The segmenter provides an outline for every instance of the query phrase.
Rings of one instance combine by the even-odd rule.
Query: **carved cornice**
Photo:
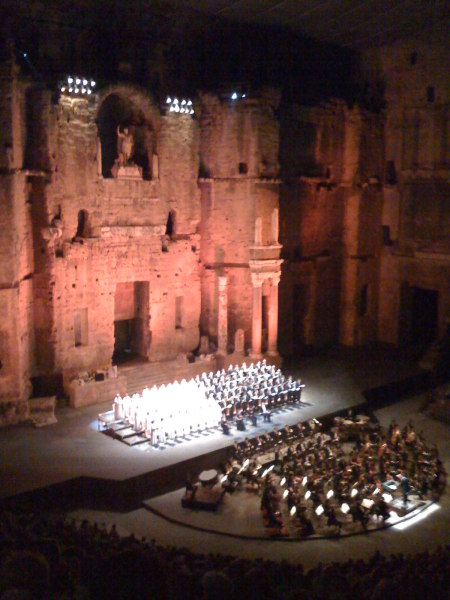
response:
[[[281,265],[283,261],[282,259],[258,261],[254,260],[249,261],[252,283],[253,287],[259,287],[266,281],[271,281],[272,285],[277,286],[280,280],[281,274]]]

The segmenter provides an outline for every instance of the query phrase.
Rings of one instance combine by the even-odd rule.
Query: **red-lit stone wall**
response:
[[[268,246],[274,242],[272,232],[272,215],[278,208],[279,183],[276,179],[278,172],[278,123],[273,112],[278,103],[277,93],[266,89],[259,97],[241,98],[235,101],[206,94],[201,96],[201,114],[200,118],[201,138],[200,146],[201,222],[202,299],[201,326],[202,333],[217,340],[218,309],[218,276],[227,275],[228,319],[228,351],[234,350],[234,336],[237,329],[244,329],[246,348],[250,346],[252,325],[252,287],[249,264],[251,247],[255,244],[256,219],[261,219],[261,245]]]
[[[197,123],[189,116],[162,115],[149,96],[130,87],[122,86],[96,97],[71,99],[63,94],[55,104],[46,91],[30,93],[26,110],[19,101],[4,106],[6,122],[29,123],[34,142],[28,139],[20,146],[26,159],[25,166],[11,139],[11,130],[4,131],[9,163],[14,156],[18,167],[32,169],[3,179],[1,191],[5,198],[2,204],[1,275],[8,289],[2,290],[4,309],[2,313],[1,353],[6,355],[0,371],[0,394],[17,397],[22,380],[28,382],[31,374],[63,374],[65,383],[80,372],[107,369],[111,364],[115,344],[114,317],[116,286],[124,282],[137,282],[143,296],[135,316],[141,331],[138,352],[151,360],[163,360],[194,350],[199,342],[200,290],[198,222],[200,218],[200,197],[197,184],[199,139]],[[119,95],[137,117],[136,132],[142,125],[142,113],[152,129],[151,164],[155,172],[151,179],[126,179],[104,178],[101,174],[97,119],[102,103],[112,93]],[[31,345],[34,332],[38,349],[36,373],[29,373],[35,363],[27,354],[27,339]],[[181,297],[182,314],[176,317],[176,301]],[[169,212],[173,221],[171,235],[166,230]],[[75,322],[82,317],[82,334],[77,334]],[[84,225],[80,232],[80,211],[84,211]],[[17,117],[11,116],[12,106],[21,111]]]
[[[0,375],[0,423],[13,423],[23,420],[28,415],[28,407],[27,403],[33,366],[34,344],[32,322],[32,273],[33,269],[32,238],[29,198],[29,187],[27,174],[22,170],[26,140],[24,122],[26,101],[27,83],[17,80],[18,69],[12,60],[3,64],[0,71],[0,166],[2,171],[0,190]]]
[[[379,339],[393,344],[408,345],[417,343],[426,346],[445,335],[450,318],[449,257],[450,253],[449,124],[449,94],[448,77],[449,51],[446,32],[437,30],[422,38],[411,38],[386,47],[364,53],[361,62],[361,74],[368,81],[382,80],[385,90],[385,107],[383,198],[382,222],[386,238],[382,253],[379,290]],[[426,331],[420,336],[420,320],[413,307],[415,295],[429,295],[429,301],[436,304],[436,319],[432,318],[427,307],[423,307],[423,323],[427,312],[431,319],[428,327],[432,332],[428,340]]]
[[[283,245],[284,262],[280,290],[280,346],[283,352],[301,351],[304,346],[325,346],[338,342],[351,345],[365,343],[376,339],[378,269],[381,238],[381,186],[383,139],[382,119],[356,108],[350,109],[342,102],[333,102],[322,106],[309,108],[294,106],[286,107],[282,115],[280,159],[284,181],[280,196],[280,240]],[[362,293],[365,298],[361,307]]]

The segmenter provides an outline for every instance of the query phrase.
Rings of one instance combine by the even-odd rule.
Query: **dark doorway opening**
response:
[[[418,345],[426,346],[435,340],[437,333],[438,307],[438,291],[415,287],[413,288],[412,318],[412,338],[414,343]]]
[[[114,364],[123,364],[139,357],[147,360],[150,343],[149,320],[149,282],[124,282],[116,284],[114,331],[115,340],[113,358]]]
[[[165,234],[172,240],[174,239],[175,235],[175,211],[171,210],[168,214],[168,218],[167,218]]]
[[[114,333],[115,339],[114,356],[113,358],[115,363],[122,363],[138,355],[135,346],[135,336],[136,330],[135,319],[127,319],[114,322]]]
[[[399,345],[415,349],[418,353],[422,352],[436,339],[438,328],[438,291],[409,285],[404,283],[401,289],[400,318],[400,334]]]
[[[78,213],[78,220],[77,231],[75,237],[76,238],[78,238],[87,237],[88,217],[88,212],[85,210],[80,210]]]
[[[261,349],[264,354],[268,347],[268,334],[269,312],[269,296],[263,294],[262,299],[262,328]]]
[[[294,355],[297,355],[301,354],[305,347],[305,320],[307,312],[307,286],[303,284],[297,284],[293,286],[292,301],[292,350]]]

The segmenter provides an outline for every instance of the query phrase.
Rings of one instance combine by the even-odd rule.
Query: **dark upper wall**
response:
[[[332,96],[349,98],[355,95],[349,80],[354,57],[351,52],[300,38],[292,32],[233,23],[169,5],[162,2],[131,2],[123,0],[80,0],[75,3],[58,0],[39,0],[24,2],[5,0],[0,11],[0,29],[4,38],[12,37],[24,67],[37,79],[52,84],[68,73],[80,73],[105,81],[120,79],[133,80],[150,88],[162,97],[168,92],[195,94],[196,89],[211,90],[229,89],[234,83],[242,82],[253,87],[269,84],[281,87],[285,96],[303,102],[312,102]]]

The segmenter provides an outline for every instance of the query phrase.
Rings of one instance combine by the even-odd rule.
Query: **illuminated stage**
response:
[[[48,506],[113,510],[126,510],[140,507],[143,501],[178,489],[185,483],[187,472],[194,476],[203,470],[220,463],[226,455],[228,447],[234,443],[288,425],[314,418],[324,420],[352,409],[355,413],[367,402],[361,390],[411,376],[411,365],[400,366],[393,360],[387,362],[384,351],[378,361],[372,357],[370,363],[365,356],[351,355],[351,362],[341,353],[337,356],[303,359],[301,370],[289,372],[301,376],[307,385],[302,395],[302,408],[290,406],[275,411],[271,423],[259,420],[257,426],[248,425],[245,432],[232,427],[229,435],[224,435],[221,430],[212,430],[207,435],[196,433],[180,442],[172,442],[156,447],[144,443],[130,447],[98,432],[97,419],[99,412],[106,412],[111,409],[111,402],[75,410],[69,407],[57,409],[58,423],[42,429],[28,427],[10,428],[2,431],[0,465],[2,478],[1,499],[11,498],[13,503],[20,496],[31,500],[36,499]]]
[[[256,430],[260,420],[271,424],[273,414],[286,409],[295,410],[306,405],[301,399],[304,386],[300,380],[284,376],[280,369],[263,361],[255,364],[230,366],[217,372],[203,373],[188,380],[175,381],[166,385],[146,387],[139,393],[124,396],[116,395],[112,410],[98,415],[98,430],[131,446],[149,444],[155,447],[173,444],[200,434],[205,435],[220,428],[227,435],[233,427],[244,433],[250,424]]]

